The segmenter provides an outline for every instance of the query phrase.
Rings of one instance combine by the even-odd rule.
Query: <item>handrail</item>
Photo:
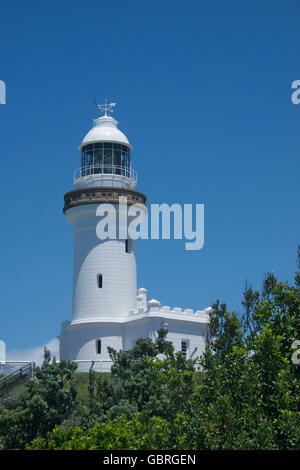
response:
[[[81,178],[88,176],[95,175],[103,175],[107,176],[112,175],[123,176],[133,180],[137,182],[137,172],[133,169],[122,166],[114,165],[109,165],[105,164],[101,165],[90,165],[83,167],[81,167],[74,171],[74,182]]]
[[[0,386],[1,386],[9,381],[16,376],[20,375],[21,376],[26,372],[29,370],[30,370],[31,374],[31,378],[33,378],[34,370],[34,363],[30,362],[23,366],[21,367],[2,378],[0,380]]]

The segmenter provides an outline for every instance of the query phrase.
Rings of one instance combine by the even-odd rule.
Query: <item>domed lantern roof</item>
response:
[[[106,114],[94,120],[94,127],[87,133],[79,147],[79,149],[88,144],[98,142],[113,142],[127,145],[132,151],[132,148],[125,134],[118,129],[118,121],[111,116],[106,113],[112,111],[111,107],[115,105],[115,103],[108,104],[106,102],[105,105],[97,105]]]

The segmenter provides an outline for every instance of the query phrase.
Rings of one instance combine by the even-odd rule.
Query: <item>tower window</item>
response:
[[[127,238],[125,241],[125,252],[128,253],[129,253],[129,241]]]
[[[103,286],[103,278],[102,274],[98,274],[97,277],[97,282],[98,288],[102,288]]]
[[[182,354],[185,358],[187,357],[187,353],[188,347],[187,341],[182,341],[181,344],[181,350]]]
[[[101,341],[102,340],[98,339],[96,341],[96,354],[101,354]]]

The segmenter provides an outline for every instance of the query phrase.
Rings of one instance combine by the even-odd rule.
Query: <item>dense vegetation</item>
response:
[[[45,351],[44,363],[37,371],[35,380],[27,382],[26,389],[16,398],[8,401],[0,408],[0,448],[5,449],[238,449],[300,449],[300,367],[292,347],[293,342],[300,339],[300,271],[296,271],[294,285],[278,281],[273,273],[267,275],[260,292],[250,287],[245,288],[242,313],[228,312],[225,304],[215,303],[212,309],[206,349],[201,358],[194,357],[187,359],[180,353],[174,354],[172,344],[166,340],[166,329],[159,330],[155,345],[150,339],[139,339],[131,352],[119,352],[109,349],[113,364],[111,375],[96,375],[92,367],[89,373],[88,404],[79,399],[74,374],[76,366],[69,362],[51,362],[49,352]],[[201,372],[194,371],[200,366]]]

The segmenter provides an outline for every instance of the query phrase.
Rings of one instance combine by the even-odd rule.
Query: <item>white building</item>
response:
[[[91,361],[95,361],[95,370],[110,370],[111,364],[107,349],[108,345],[118,350],[130,350],[134,345],[137,338],[155,337],[157,329],[164,327],[168,330],[167,339],[173,342],[176,351],[181,351],[188,356],[197,348],[197,355],[201,354],[205,345],[205,333],[208,320],[209,309],[195,311],[176,307],[163,306],[155,299],[147,301],[147,290],[143,288],[137,290],[136,269],[136,241],[121,238],[101,240],[97,237],[96,228],[99,221],[96,211],[99,205],[110,203],[118,210],[119,196],[127,196],[127,206],[138,203],[146,209],[146,196],[135,189],[137,176],[131,165],[131,154],[132,148],[126,136],[118,129],[116,120],[108,114],[109,106],[104,105],[104,115],[94,121],[94,126],[85,137],[79,147],[81,154],[81,167],[74,173],[74,182],[76,189],[65,194],[64,215],[73,226],[74,244],[73,292],[72,321],[64,321],[61,326],[60,341],[60,359],[77,361],[79,371],[88,371]]]

